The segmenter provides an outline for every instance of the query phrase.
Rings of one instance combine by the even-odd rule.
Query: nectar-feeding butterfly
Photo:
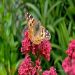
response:
[[[46,30],[44,26],[41,25],[43,24],[39,23],[41,22],[33,18],[32,14],[31,16],[27,11],[25,14],[25,16],[28,26],[28,36],[32,43],[36,44],[40,44],[42,40],[43,41],[45,39],[49,40],[51,37],[50,32],[49,34],[48,30]]]

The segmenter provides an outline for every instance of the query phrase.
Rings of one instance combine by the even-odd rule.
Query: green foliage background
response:
[[[20,53],[19,49],[20,51],[22,36],[22,32],[26,24],[24,14],[25,10],[28,10],[33,16],[41,21],[41,22],[51,34],[51,37],[52,49],[50,62],[43,60],[46,63],[42,63],[43,69],[44,70],[49,68],[49,67],[54,65],[58,74],[59,75],[66,75],[63,70],[61,66],[62,62],[66,56],[65,51],[67,49],[69,41],[73,39],[75,39],[75,0],[0,0],[0,75],[17,75],[17,69],[20,62],[24,56]]]

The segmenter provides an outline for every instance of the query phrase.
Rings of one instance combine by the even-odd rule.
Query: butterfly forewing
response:
[[[42,26],[40,22],[40,21],[37,20],[33,18],[32,14],[31,16],[28,12],[26,12],[25,17],[27,21],[28,25],[29,37],[31,41],[35,44],[40,44],[41,42],[41,40],[42,42],[44,38],[45,39],[49,40],[51,37],[50,33],[48,32],[49,31],[44,29],[46,28]]]
[[[27,12],[25,14],[26,21],[27,20],[28,21],[34,17],[31,15]]]

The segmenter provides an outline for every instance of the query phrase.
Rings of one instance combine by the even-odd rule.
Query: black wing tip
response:
[[[33,18],[34,17],[30,14],[28,13],[30,12],[25,12],[25,16],[26,20],[29,20]]]

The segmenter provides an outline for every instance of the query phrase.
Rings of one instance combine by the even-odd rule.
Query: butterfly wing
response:
[[[28,23],[28,32],[30,40],[35,44],[37,44],[42,43],[40,42],[44,40],[42,39],[48,39],[49,40],[50,35],[48,31],[46,30],[45,29],[41,24],[40,21],[37,20],[32,17],[34,16],[32,16],[28,13],[26,13],[25,16]]]
[[[47,31],[49,30],[45,30],[45,39],[50,40],[51,38],[51,34]]]

